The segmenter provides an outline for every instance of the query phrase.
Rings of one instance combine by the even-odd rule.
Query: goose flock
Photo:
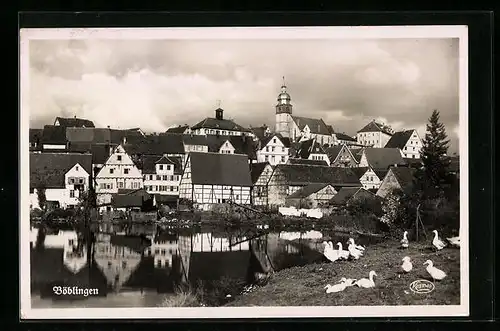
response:
[[[334,249],[332,241],[323,241],[324,249],[323,254],[329,261],[334,262],[341,260],[359,260],[366,251],[365,247],[356,244],[353,238],[349,238],[348,243],[347,250],[343,250],[342,242],[337,243],[337,249]],[[328,284],[324,287],[327,293],[334,293],[344,291],[347,287],[356,286],[363,288],[371,288],[375,287],[374,277],[378,275],[374,270],[370,270],[368,278],[357,279],[342,277],[338,283],[333,285]],[[432,245],[438,252],[448,246],[460,248],[460,237],[446,238],[447,243],[440,239],[437,230],[433,230],[434,236],[432,241]],[[442,280],[447,276],[446,272],[435,267],[431,260],[427,260],[423,265],[426,266],[426,271],[434,281],[438,281]],[[409,256],[405,256],[402,260],[401,269],[399,277],[403,274],[407,274],[414,270],[412,262]],[[401,247],[405,249],[409,248],[408,232],[404,231],[402,240],[400,241]]]

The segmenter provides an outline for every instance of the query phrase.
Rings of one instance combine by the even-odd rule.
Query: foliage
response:
[[[160,305],[160,307],[199,307],[201,304],[197,292],[190,288],[186,288],[178,287],[173,294],[167,295]]]
[[[38,202],[39,206],[42,211],[45,211],[47,206],[46,192],[46,188],[44,187],[40,187],[38,188],[37,189],[37,194]]]
[[[347,206],[347,209],[351,215],[359,216],[360,215],[373,215],[379,217],[383,215],[382,205],[381,201],[376,197],[370,197],[372,198],[364,197],[360,197],[355,199],[352,199]]]

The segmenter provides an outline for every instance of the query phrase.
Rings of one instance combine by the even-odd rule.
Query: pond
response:
[[[256,229],[236,230],[213,229],[165,228],[137,225],[126,228],[102,223],[90,236],[76,229],[41,226],[32,228],[30,238],[31,284],[32,308],[65,307],[150,307],[161,306],[165,299],[176,294],[179,289],[193,289],[204,292],[206,306],[218,306],[241,292],[245,286],[255,283],[259,276],[286,268],[324,261],[322,241],[345,242],[352,236],[358,244],[369,245],[375,240],[371,237],[361,237],[315,229],[301,232],[268,232]],[[55,293],[56,287],[78,289],[78,295],[59,295]],[[94,289],[88,296],[82,295],[85,289]]]

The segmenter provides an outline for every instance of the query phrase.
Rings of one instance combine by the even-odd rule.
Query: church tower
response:
[[[276,115],[275,132],[282,135],[284,137],[291,137],[292,107],[290,95],[287,92],[287,86],[286,88],[284,77],[283,78],[283,83],[281,87],[281,92],[278,96],[277,100],[278,102],[276,106]]]

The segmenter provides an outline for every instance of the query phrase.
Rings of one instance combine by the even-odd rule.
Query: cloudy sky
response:
[[[171,126],[185,123],[193,125],[204,118],[213,116],[219,99],[226,116],[245,126],[274,125],[276,100],[284,76],[292,99],[294,115],[322,118],[337,131],[353,135],[370,120],[377,119],[386,122],[396,130],[414,128],[423,136],[426,122],[433,109],[439,110],[451,141],[451,151],[458,150],[459,92],[458,79],[458,39],[308,40],[87,40],[30,40],[30,127],[36,127],[51,124],[56,116],[81,117],[93,120],[96,126],[121,128],[140,127],[144,130],[160,132]]]

